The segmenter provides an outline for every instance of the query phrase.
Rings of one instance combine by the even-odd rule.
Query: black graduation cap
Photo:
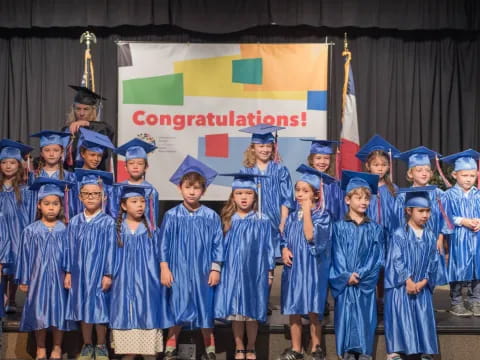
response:
[[[74,103],[82,104],[91,106],[96,105],[102,100],[107,100],[107,99],[87,88],[82,86],[69,85],[70,89],[71,88],[77,92],[74,98]]]

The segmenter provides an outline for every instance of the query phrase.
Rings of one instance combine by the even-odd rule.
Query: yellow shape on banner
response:
[[[297,91],[255,91],[255,87],[260,87],[263,85],[250,85],[249,91],[245,91],[244,84],[232,82],[232,61],[243,59],[239,54],[232,56],[226,56],[187,60],[174,62],[174,73],[183,73],[184,89],[184,96],[226,97],[231,98],[254,98],[269,99],[292,100],[306,100],[307,94],[307,88]]]
[[[263,81],[261,85],[244,85],[245,90],[250,91],[304,91],[308,90],[323,91],[327,90],[328,45],[324,44],[242,44],[240,46],[242,58],[262,58],[263,72]]]

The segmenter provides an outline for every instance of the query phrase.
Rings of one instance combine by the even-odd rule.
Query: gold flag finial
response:
[[[344,35],[344,51],[348,51],[348,41],[347,32],[345,32]]]

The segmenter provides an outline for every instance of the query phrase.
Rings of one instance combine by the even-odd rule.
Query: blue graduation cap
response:
[[[378,175],[363,172],[359,172],[344,170],[342,172],[341,185],[341,189],[348,193],[353,190],[360,187],[364,187],[369,188],[372,194],[377,194],[379,177]]]
[[[72,183],[60,180],[44,177],[39,177],[35,179],[34,184],[30,185],[29,190],[38,191],[38,201],[50,195],[56,195],[63,199],[66,190],[72,187]]]
[[[257,185],[256,178],[262,178],[269,177],[266,175],[262,175],[242,173],[238,173],[223,173],[218,175],[223,176],[231,176],[234,178],[232,184],[232,190],[239,189],[250,189],[257,192]]]
[[[431,150],[424,146],[421,146],[395,155],[395,157],[404,161],[408,163],[408,167],[409,169],[416,166],[422,166],[426,165],[431,166],[431,159],[435,159],[441,155],[436,152]]]
[[[328,184],[335,183],[336,179],[330,176],[325,173],[319,171],[306,165],[302,164],[295,170],[302,174],[300,181],[303,181],[311,185],[314,189],[319,190],[322,182]]]
[[[116,187],[121,190],[120,191],[120,198],[122,199],[135,197],[139,196],[144,197],[146,196],[146,189],[148,189],[148,186],[143,185],[139,184],[140,185],[124,184],[115,184],[115,188]]]
[[[311,141],[310,154],[321,154],[330,155],[335,153],[334,149],[333,148],[334,145],[338,145],[340,143],[339,141],[325,140],[314,139],[306,138],[300,138],[301,141]]]
[[[120,155],[125,156],[126,160],[137,159],[139,158],[147,160],[147,154],[153,151],[157,148],[155,145],[142,140],[137,138],[136,138],[129,141],[116,149],[115,152]]]
[[[74,103],[87,105],[92,106],[96,105],[102,100],[107,100],[105,98],[89,89],[83,86],[81,86],[69,85],[69,87],[76,91],[76,93],[74,99]]]
[[[477,162],[480,158],[480,153],[472,149],[469,149],[464,151],[454,154],[443,157],[440,160],[450,164],[454,164],[454,171],[469,170],[478,170]]]
[[[189,173],[194,172],[199,174],[205,178],[207,187],[212,183],[217,175],[217,172],[193,157],[188,154],[168,181],[172,182],[174,185],[179,185],[181,180],[184,175]]]
[[[90,151],[103,154],[104,150],[107,149],[115,150],[115,147],[111,141],[107,136],[94,131],[90,130],[80,127],[80,137],[78,143],[78,148],[82,147]]]
[[[40,148],[50,145],[60,145],[65,149],[68,144],[71,134],[66,132],[55,131],[49,130],[44,130],[37,133],[30,135],[30,137],[36,137],[40,138]]]
[[[417,187],[401,188],[397,190],[397,194],[405,193],[405,199],[404,208],[414,207],[425,208],[430,208],[431,204],[429,192],[436,190],[436,186],[424,186],[422,187]]]
[[[33,150],[33,148],[27,145],[8,139],[2,139],[0,142],[0,160],[9,159],[15,159],[22,162],[24,156]]]
[[[400,153],[400,150],[399,150],[379,135],[375,134],[366,144],[363,145],[355,156],[363,162],[366,162],[370,153],[378,150],[382,151],[393,156]]]
[[[257,124],[257,125],[241,129],[239,131],[252,134],[251,143],[256,144],[269,144],[275,142],[275,137],[273,133],[286,128],[272,125],[264,124]]]
[[[101,185],[104,183],[108,185],[113,185],[113,174],[109,172],[97,170],[91,170],[80,168],[76,168],[74,172],[77,178],[78,183],[80,188],[88,184],[96,184]]]

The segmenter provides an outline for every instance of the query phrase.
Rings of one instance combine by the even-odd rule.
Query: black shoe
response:
[[[304,359],[304,355],[291,349],[286,349],[280,356],[278,359],[279,360],[302,360]]]
[[[273,311],[273,308],[271,304],[269,303],[268,302],[267,312],[267,316],[271,316]]]
[[[216,360],[216,356],[215,353],[211,352],[207,353],[209,354],[205,353],[203,354],[201,358],[203,360]]]
[[[328,302],[325,304],[324,311],[323,315],[325,316],[328,316],[330,313],[330,306]]]
[[[165,354],[163,359],[166,360],[176,360],[178,355],[178,352],[176,348],[175,350],[171,351],[167,351]]]
[[[325,353],[322,348],[318,345],[316,346],[316,350],[311,353],[311,356],[312,360],[325,360],[326,358]]]

